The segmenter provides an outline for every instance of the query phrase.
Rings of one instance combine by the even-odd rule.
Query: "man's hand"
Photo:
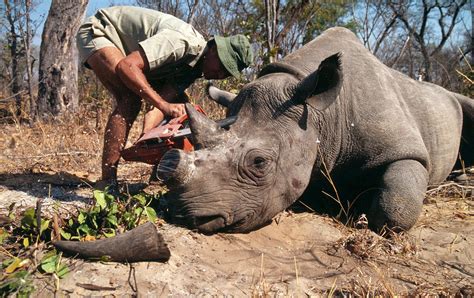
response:
[[[165,115],[170,117],[175,118],[180,116],[186,114],[184,104],[175,104],[165,103],[160,109]]]

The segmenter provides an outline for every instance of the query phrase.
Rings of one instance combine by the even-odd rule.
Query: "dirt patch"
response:
[[[219,234],[207,236],[164,222],[157,227],[169,245],[172,255],[168,263],[144,263],[128,264],[89,262],[70,260],[72,273],[59,282],[59,290],[55,289],[55,280],[42,277],[35,280],[37,290],[35,295],[69,294],[89,296],[94,295],[151,295],[155,296],[214,295],[230,295],[241,296],[342,294],[346,293],[407,295],[422,294],[473,294],[474,269],[472,248],[474,244],[473,205],[473,196],[468,184],[451,183],[429,191],[422,214],[415,227],[408,233],[382,237],[366,229],[351,229],[330,218],[310,213],[284,212],[277,216],[270,225],[248,234]],[[0,176],[0,208],[4,210],[12,202],[17,202],[17,208],[33,206],[37,198],[46,198],[44,206],[62,206],[65,210],[89,203],[93,190],[88,185],[91,181],[77,173],[43,172],[22,174],[4,174]],[[129,170],[139,173],[147,172],[147,168],[130,166]],[[145,183],[137,181],[131,187],[145,187]],[[153,191],[154,186],[147,186],[144,191]]]

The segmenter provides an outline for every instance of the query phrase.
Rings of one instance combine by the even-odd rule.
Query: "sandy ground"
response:
[[[72,272],[59,282],[59,290],[55,289],[56,285],[53,279],[40,276],[35,280],[37,290],[35,296],[50,296],[54,293],[69,296],[127,296],[132,295],[162,297],[169,295],[179,297],[191,295],[275,296],[298,296],[353,293],[362,294],[452,294],[473,295],[474,273],[473,255],[474,237],[474,195],[469,183],[474,178],[472,174],[467,181],[454,182],[432,190],[428,194],[422,214],[415,227],[406,234],[396,235],[389,239],[381,237],[366,229],[350,229],[333,219],[308,212],[286,211],[277,216],[272,224],[248,234],[219,234],[207,236],[165,222],[156,226],[171,250],[172,256],[167,263],[139,263],[131,264],[88,262],[80,260],[70,260]],[[0,212],[5,210],[11,202],[16,202],[18,208],[35,205],[37,198],[46,198],[44,204],[46,210],[58,205],[66,210],[87,204],[92,196],[92,188],[86,184],[87,179],[78,174],[48,172],[9,175],[5,174],[0,175]]]

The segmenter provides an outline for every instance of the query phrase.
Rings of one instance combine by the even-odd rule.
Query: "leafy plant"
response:
[[[62,255],[60,252],[59,254],[54,250],[49,252],[42,258],[42,259],[39,266],[42,272],[45,273],[50,274],[54,274],[59,278],[63,278],[69,271],[69,267],[68,269],[67,265],[62,262]]]
[[[15,294],[19,297],[29,297],[33,293],[35,289],[32,282],[31,273],[24,269],[15,272],[12,274],[3,276],[0,282],[0,296],[3,297],[7,296],[9,294]]]
[[[43,240],[49,240],[51,235],[50,226],[50,220],[47,220],[40,218],[38,222],[36,213],[35,208],[30,208],[25,211],[21,220],[21,224],[18,231],[15,233],[23,235],[23,246],[26,248],[32,244],[36,242],[43,236]],[[38,230],[38,224],[39,223],[40,226]],[[44,233],[48,231],[50,233]]]
[[[150,206],[155,198],[153,195],[143,194],[138,194],[131,196],[125,201],[121,199],[117,199],[106,191],[95,190],[94,193],[95,204],[88,209],[79,211],[77,218],[68,220],[67,224],[61,229],[61,235],[64,239],[71,240],[78,240],[83,239],[88,240],[92,240],[101,236],[110,237],[115,236],[117,229],[128,230],[135,227],[145,220],[153,222],[157,220],[157,214],[154,208]]]
[[[45,246],[34,246],[34,249],[51,249],[49,243],[54,232],[52,220],[39,217],[34,207],[25,210],[15,223],[11,223],[11,228],[5,227],[0,228],[0,242],[3,247],[8,247],[9,251],[5,249],[6,253],[10,258],[1,263],[2,275],[0,279],[0,298],[12,294],[20,297],[32,295],[34,288],[31,275],[35,272],[52,275],[58,278],[62,278],[69,272],[69,268],[62,260],[62,254],[53,249],[45,254],[37,267],[33,267],[30,260],[31,254],[23,248],[29,248],[33,243],[46,242]],[[94,240],[101,237],[110,237],[115,236],[116,232],[132,229],[145,221],[154,222],[158,219],[156,209],[159,195],[151,195],[144,193],[137,194],[133,196],[127,195],[114,196],[105,191],[96,190],[93,194],[95,202],[91,207],[77,211],[77,215],[60,224],[59,231],[62,238],[69,240]],[[15,219],[12,205],[8,217]]]
[[[29,296],[35,290],[32,284],[31,275],[25,268],[30,263],[29,259],[22,259],[17,257],[13,257],[2,262],[1,265],[3,272],[2,276],[0,280],[0,296],[2,297],[6,296],[10,294],[16,293],[18,297],[25,297]]]

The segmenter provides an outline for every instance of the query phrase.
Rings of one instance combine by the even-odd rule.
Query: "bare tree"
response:
[[[160,11],[165,13],[170,14],[179,18],[184,19],[183,5],[183,1],[177,0],[136,0],[136,4],[139,6],[148,8]],[[189,2],[189,0],[185,1]]]
[[[77,109],[78,105],[78,85],[77,87],[78,73],[77,52],[75,40],[75,35],[83,19],[88,0],[65,1],[57,0],[53,0],[44,27],[40,52],[39,79],[38,105],[39,115],[44,117],[50,114],[55,115],[60,115],[67,111],[73,111]]]
[[[30,107],[29,111],[30,111],[30,124],[31,126],[36,119],[36,104],[33,92],[33,79],[32,70],[34,61],[31,54],[31,41],[32,37],[30,11],[31,13],[32,1],[30,0],[25,0],[25,12],[26,32],[24,32],[23,44],[24,44],[26,59],[26,64],[27,80],[29,99]]]
[[[278,17],[280,1],[278,0],[265,0],[265,18],[266,36],[267,34],[266,43],[269,54],[268,55],[268,62],[271,63],[275,61],[277,54],[277,49],[275,45],[278,22],[279,17]]]
[[[388,37],[397,30],[397,16],[384,1],[363,0],[355,2],[351,12],[355,20],[360,25],[356,27],[357,29],[357,33],[366,47],[375,55],[377,56],[380,49],[383,43],[386,42]]]
[[[408,1],[402,1],[398,3],[390,2],[389,5],[397,18],[405,27],[421,52],[423,59],[423,68],[421,71],[425,81],[432,81],[432,74],[433,58],[440,53],[450,36],[455,26],[459,21],[459,16],[462,8],[467,4],[467,0],[433,1],[423,0],[420,5]],[[439,38],[435,42],[434,33],[429,29],[434,27],[434,23],[438,25],[438,30]],[[437,21],[430,21],[434,19]]]
[[[36,61],[33,55],[32,37],[34,36],[39,24],[41,17],[32,21],[31,14],[37,4],[31,0],[4,0],[2,10],[4,17],[0,24],[2,27],[0,31],[6,34],[8,54],[2,54],[3,66],[7,73],[2,72],[1,77],[9,81],[8,88],[11,94],[9,98],[13,98],[16,104],[16,115],[19,116],[22,110],[24,95],[28,95],[30,106],[30,117],[33,110],[30,105],[34,102],[34,88],[35,82],[32,74],[35,62]],[[25,77],[27,85],[23,82]]]
[[[8,41],[8,48],[10,49],[11,67],[11,92],[15,99],[16,105],[16,115],[20,116],[21,112],[22,98],[20,92],[22,85],[21,74],[19,70],[20,62],[24,55],[23,49],[22,49],[20,41],[20,34],[18,28],[19,21],[21,17],[21,13],[16,5],[12,6],[9,0],[4,0],[6,17],[8,24],[9,28]]]

